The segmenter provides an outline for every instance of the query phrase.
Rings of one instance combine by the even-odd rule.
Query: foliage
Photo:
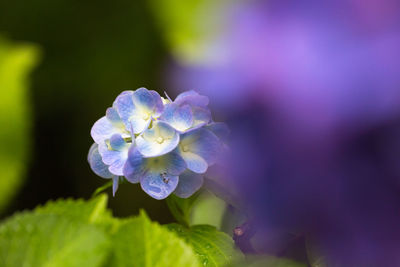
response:
[[[181,237],[182,237],[190,244],[191,244],[201,263],[205,266],[224,266],[235,259],[243,257],[235,248],[232,238],[226,234],[218,231],[215,227],[208,225],[197,225],[187,228],[178,224],[169,224],[167,227],[177,233]]]
[[[81,199],[76,200],[70,199],[63,199],[55,201],[51,201],[47,202],[45,206],[41,206],[37,207],[34,211],[35,213],[44,214],[53,214],[85,222],[85,223],[98,224],[104,224],[112,218],[111,212],[107,208],[107,195],[103,194],[99,196],[88,201],[85,201]]]
[[[132,218],[121,224],[118,230],[113,237],[113,248],[112,266],[136,266],[140,267],[144,266],[155,267],[181,266],[194,267],[199,265],[194,256],[192,249],[183,241],[156,223],[150,221],[143,211],[140,216]]]
[[[27,211],[16,214],[5,221],[0,226],[0,266],[10,267],[17,266],[115,266],[191,266],[196,267],[200,264],[212,266],[224,266],[239,253],[235,251],[233,241],[228,235],[218,231],[214,227],[205,225],[189,228],[176,224],[169,225],[165,228],[150,220],[143,211],[137,216],[124,219],[115,218],[107,208],[107,197],[104,193],[88,201],[71,199],[52,201],[31,211]]]
[[[76,201],[69,200],[50,203],[44,207],[39,208],[33,212],[25,212],[15,215],[9,219],[0,226],[0,266],[11,266],[100,266],[105,260],[111,247],[110,239],[105,231],[100,227],[92,223],[93,219],[104,211],[104,206],[101,207],[105,199],[102,197],[90,202]]]
[[[31,111],[28,89],[28,75],[38,60],[39,54],[38,48],[30,44],[14,44],[0,37],[0,135],[0,139],[3,140],[0,152],[0,169],[2,170],[0,176],[0,212],[5,208],[7,204],[16,193],[22,182],[22,179],[25,173],[31,144],[32,110]]]

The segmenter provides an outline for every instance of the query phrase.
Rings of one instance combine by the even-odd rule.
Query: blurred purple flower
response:
[[[230,17],[230,26],[218,41],[225,49],[226,58],[217,64],[201,65],[176,69],[173,81],[178,88],[194,88],[211,97],[212,106],[231,121],[232,141],[227,178],[235,183],[248,207],[264,228],[263,232],[272,235],[280,231],[303,233],[313,238],[327,254],[328,260],[344,266],[399,266],[400,228],[400,119],[400,2],[393,0],[344,1],[316,1],[271,0],[246,3],[238,6]],[[265,247],[273,247],[281,242],[274,239]]]

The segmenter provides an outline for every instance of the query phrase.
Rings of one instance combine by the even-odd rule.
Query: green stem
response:
[[[93,198],[95,197],[109,188],[113,186],[113,183],[112,178],[111,180],[103,185],[104,186],[99,187],[93,192],[92,197]]]

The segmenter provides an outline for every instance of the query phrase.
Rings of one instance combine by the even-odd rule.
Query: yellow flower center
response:
[[[164,139],[165,138],[159,137],[156,139],[156,142],[160,144],[163,143]]]
[[[150,117],[151,116],[147,113],[146,113],[142,115],[142,119],[144,120],[148,120]]]

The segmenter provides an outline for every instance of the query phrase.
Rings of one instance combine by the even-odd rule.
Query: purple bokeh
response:
[[[184,90],[195,89],[210,97],[212,106],[230,123],[232,133],[230,165],[228,179],[239,188],[248,208],[260,223],[266,236],[279,232],[302,234],[316,242],[328,260],[341,266],[400,266],[400,2],[393,0],[343,1],[294,1],[268,0],[239,5],[232,13],[226,14],[230,26],[217,42],[224,48],[224,57],[219,63],[174,68],[173,85]],[[266,247],[273,247],[275,240]]]

